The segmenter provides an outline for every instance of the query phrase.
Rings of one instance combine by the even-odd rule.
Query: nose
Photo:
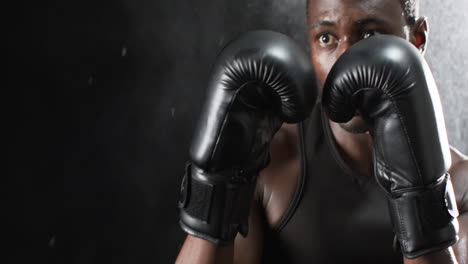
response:
[[[341,57],[341,55],[355,43],[359,40],[354,40],[350,38],[345,38],[340,41],[337,51],[337,58]]]

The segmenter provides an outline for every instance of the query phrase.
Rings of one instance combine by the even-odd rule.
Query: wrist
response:
[[[189,164],[186,168],[186,172],[181,187],[181,197],[179,202],[180,214],[180,225],[184,231],[193,236],[207,240],[218,245],[225,245],[231,243],[239,231],[245,238],[248,232],[248,215],[250,204],[254,189],[257,175],[255,173],[245,174],[240,170],[220,173],[213,173],[207,172],[193,164]]]
[[[405,190],[398,193],[392,193],[388,194],[389,207],[394,231],[399,241],[401,250],[404,256],[411,259],[428,253],[445,249],[451,246],[457,241],[458,223],[457,218],[458,214],[452,185],[450,180],[450,176],[446,174],[434,183],[423,188]]]

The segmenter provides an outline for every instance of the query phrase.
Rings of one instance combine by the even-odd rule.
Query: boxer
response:
[[[448,145],[438,94],[430,70],[422,57],[427,43],[427,19],[417,16],[417,2],[394,0],[309,0],[307,14],[313,70],[301,59],[303,55],[286,39],[273,33],[251,34],[233,43],[224,50],[214,71],[207,101],[191,149],[181,194],[181,226],[189,234],[177,259],[178,263],[455,263],[467,263],[468,209],[468,162],[466,157]],[[298,125],[286,124],[277,132],[282,122],[292,123],[301,121]],[[318,88],[311,79],[314,71]],[[311,114],[308,104],[314,105]],[[323,96],[318,95],[312,91],[318,90]]]

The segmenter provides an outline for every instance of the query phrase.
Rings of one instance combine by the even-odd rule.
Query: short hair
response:
[[[419,11],[419,0],[399,0],[403,10],[403,14],[407,22],[411,25],[413,25],[416,21]],[[309,5],[309,4],[311,0],[306,0],[306,13],[308,13]]]
[[[413,24],[415,23],[419,12],[419,0],[400,0],[403,10],[403,13],[408,23],[412,25]]]

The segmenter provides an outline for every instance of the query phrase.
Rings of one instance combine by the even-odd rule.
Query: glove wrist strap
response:
[[[389,207],[394,231],[399,241],[400,247],[403,255],[408,258],[415,258],[428,253],[444,249],[452,245],[457,241],[458,225],[457,217],[458,215],[453,188],[451,183],[450,176],[447,174],[440,178],[434,183],[424,188],[389,194]]]
[[[180,224],[183,230],[192,235],[212,242],[219,245],[224,245],[233,241],[238,231],[245,237],[248,232],[248,214],[256,180],[256,175],[244,175],[241,171],[223,172],[223,174],[209,173],[190,163],[187,167],[181,187],[181,194],[179,202],[180,214]]]

